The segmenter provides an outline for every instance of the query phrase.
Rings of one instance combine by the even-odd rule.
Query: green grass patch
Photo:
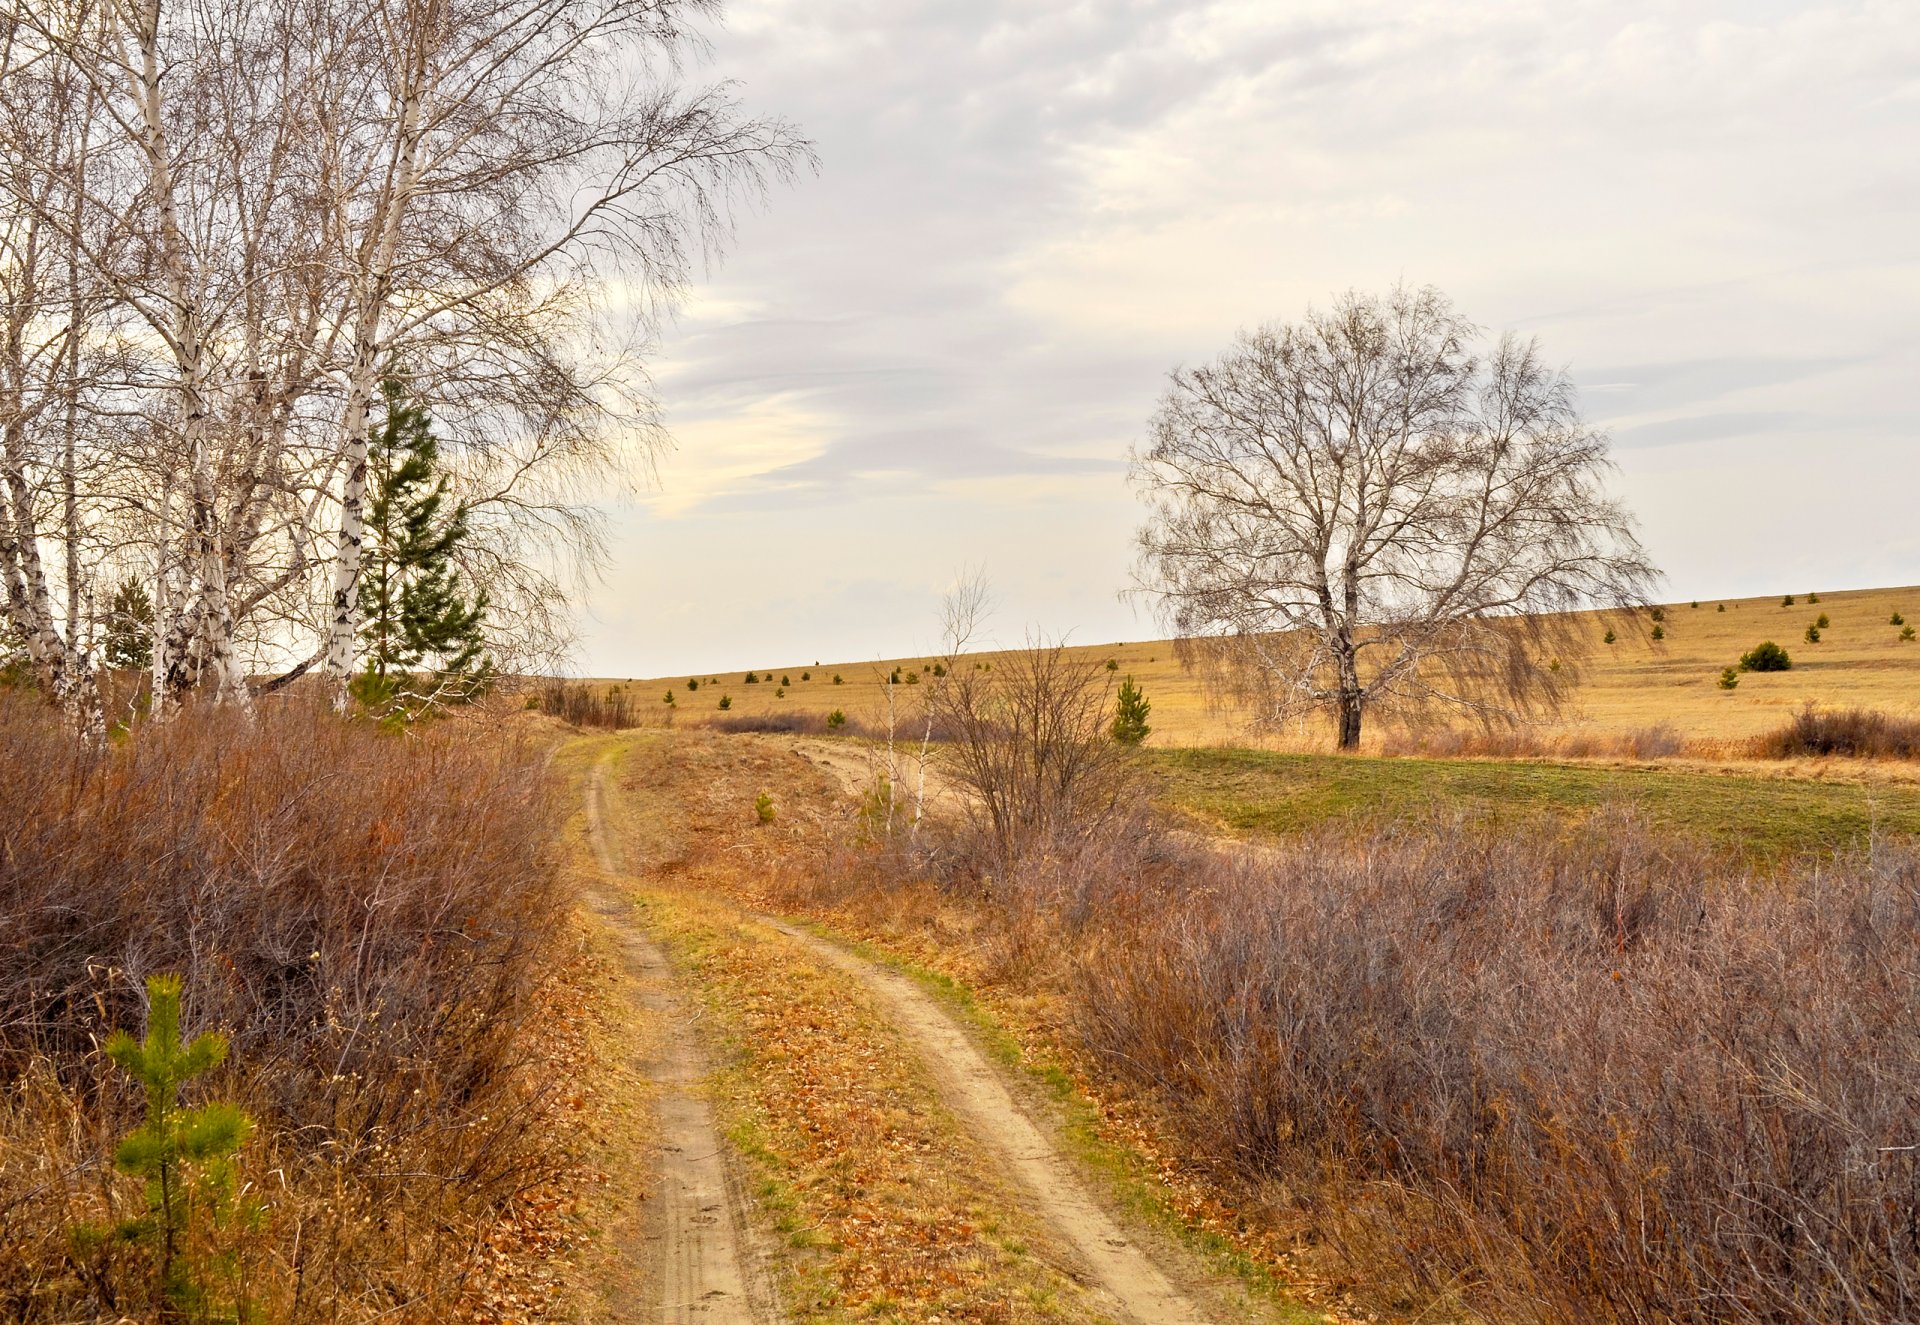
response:
[[[1865,845],[1871,837],[1920,835],[1920,788],[1843,784],[1653,767],[1612,767],[1532,761],[1408,759],[1284,753],[1224,748],[1149,750],[1149,766],[1161,782],[1164,802],[1218,827],[1237,833],[1298,834],[1329,823],[1373,824],[1454,813],[1507,828],[1546,818],[1575,821],[1605,807],[1630,805],[1654,824],[1766,858],[1839,851]]]

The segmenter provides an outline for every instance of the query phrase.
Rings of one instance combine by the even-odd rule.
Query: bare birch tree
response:
[[[496,658],[538,657],[563,632],[564,582],[592,564],[600,544],[592,502],[661,436],[642,360],[659,315],[725,236],[731,208],[812,159],[807,144],[782,122],[747,116],[726,86],[701,86],[684,75],[700,44],[688,25],[719,12],[706,0],[0,0],[0,231],[11,330],[0,369],[0,424],[8,444],[0,500],[0,569],[8,622],[54,691],[87,668],[84,560],[149,584],[155,609],[152,690],[160,716],[195,690],[244,707],[263,668],[299,660],[270,686],[320,667],[339,696],[354,668],[370,403],[381,379],[401,376],[436,409],[454,498],[469,510],[466,577],[489,594]],[[69,571],[64,613],[48,566],[61,554]]]
[[[72,178],[82,172],[97,103],[82,80],[11,22],[0,26],[0,139],[13,147],[0,162],[0,587],[4,587],[4,617],[46,689],[95,741],[104,738],[103,708],[97,683],[90,567],[101,554],[91,482],[97,473],[91,447],[83,447],[82,376],[108,368],[96,335],[104,301],[79,261],[74,235],[98,228]]]
[[[807,145],[781,122],[746,117],[725,88],[681,88],[672,75],[693,39],[686,23],[718,11],[706,0],[365,0],[359,94],[331,111],[329,178],[338,182],[332,204],[346,291],[340,513],[325,658],[328,678],[340,693],[353,664],[370,402],[381,378],[402,359],[416,391],[434,399],[443,427],[466,411],[479,423],[467,436],[468,504],[479,529],[504,512],[502,532],[523,531],[529,522],[559,529],[573,548],[591,547],[595,534],[576,503],[541,498],[524,478],[606,466],[617,434],[650,445],[654,422],[632,354],[613,348],[606,317],[617,294],[645,331],[652,311],[682,288],[693,256],[722,236],[732,199],[811,160]]]
[[[1138,587],[1150,596],[1184,652],[1224,692],[1251,704],[1257,724],[1273,727],[1307,711],[1332,710],[1341,749],[1357,747],[1366,710],[1461,711],[1485,723],[1510,723],[1559,705],[1576,673],[1578,653],[1565,613],[1577,608],[1641,606],[1657,578],[1626,509],[1606,492],[1609,440],[1582,422],[1569,378],[1545,365],[1537,344],[1506,335],[1481,354],[1481,332],[1434,289],[1397,289],[1385,297],[1351,293],[1301,322],[1247,333],[1212,365],[1175,372],[1130,475],[1151,512],[1139,535]]]

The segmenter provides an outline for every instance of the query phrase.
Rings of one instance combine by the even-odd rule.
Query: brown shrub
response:
[[[1878,711],[1859,708],[1827,712],[1808,706],[1779,729],[1755,739],[1753,754],[1763,758],[1791,758],[1805,756],[1841,756],[1866,758],[1907,759],[1920,758],[1920,718],[1900,717]]]
[[[1253,1185],[1274,1179],[1304,1199],[1373,1280],[1396,1261],[1411,1291],[1502,1321],[1899,1322],[1920,1311],[1920,936],[1920,859],[1907,850],[1785,879],[1727,878],[1720,863],[1616,819],[1549,841],[1451,829],[1316,840],[1258,853],[1198,851],[1125,892],[1085,937],[1072,993],[1081,1035],[1099,1060],[1160,1098],[1199,1157]]]
[[[839,727],[830,726],[825,713],[806,710],[795,710],[790,712],[712,716],[705,719],[706,725],[716,730],[732,734],[754,733],[817,736],[835,735],[864,737],[876,734],[857,717],[847,716]]]
[[[603,686],[554,680],[541,687],[537,694],[539,710],[573,726],[618,730],[641,725],[639,707],[623,686]]]
[[[1111,739],[1109,725],[1110,676],[1099,662],[1073,656],[1063,644],[1038,641],[1000,656],[993,671],[956,669],[929,696],[928,730],[946,743],[941,770],[959,790],[958,831],[947,834],[952,853],[974,875],[1012,884],[1082,854],[1094,839],[1112,833],[1139,801],[1135,766],[1127,749]]]
[[[205,1090],[244,1106],[262,1125],[242,1164],[272,1212],[256,1264],[256,1291],[274,1320],[448,1319],[474,1284],[475,1254],[494,1211],[555,1164],[528,1124],[536,1084],[522,1068],[535,1043],[529,1027],[566,908],[557,867],[555,794],[538,750],[448,723],[416,738],[389,737],[294,704],[267,704],[252,725],[218,712],[191,713],[100,754],[76,747],[42,709],[0,700],[0,919],[0,1189],[0,1317],[36,1322],[142,1310],[140,1279],[68,1251],[67,1228],[128,1210],[139,1194],[110,1169],[111,1141],[137,1121],[138,1100],[97,1050],[108,1029],[142,1027],[141,980],[163,970],[184,976],[188,1028],[224,1030],[233,1054]]]

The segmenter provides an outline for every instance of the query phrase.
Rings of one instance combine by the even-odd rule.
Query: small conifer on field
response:
[[[1664,626],[1656,625],[1652,629],[1651,634],[1651,638],[1656,641],[1664,640],[1665,636]]]
[[[1722,603],[1717,606],[1717,612],[1723,613],[1726,611],[1726,607],[1724,603]]]
[[[1119,664],[1117,660],[1113,658],[1108,658],[1104,665],[1106,670],[1110,673],[1117,672],[1119,668]]]
[[[843,679],[839,674],[835,674],[832,678],[832,684],[837,686],[843,684]]]
[[[225,1037],[210,1031],[183,1045],[180,1034],[181,979],[159,974],[147,979],[148,1029],[141,1042],[117,1030],[103,1046],[108,1057],[141,1085],[146,1097],[146,1121],[122,1140],[113,1157],[116,1169],[146,1181],[146,1213],[105,1227],[89,1226],[74,1230],[75,1247],[84,1254],[117,1243],[140,1246],[151,1259],[162,1320],[249,1319],[239,1245],[265,1219],[262,1205],[237,1191],[234,1161],[255,1125],[237,1106],[216,1103],[189,1110],[180,1107],[180,1087],[221,1065],[229,1049]]]
[[[452,501],[451,476],[442,463],[428,408],[408,396],[403,381],[390,377],[380,384],[386,417],[370,438],[359,604],[366,671],[351,684],[354,694],[368,709],[403,719],[411,711],[477,698],[493,680],[493,664],[485,651],[485,623],[489,602],[484,589],[469,593],[457,555],[470,538],[468,506]],[[414,684],[414,672],[424,670],[433,678],[424,688]]]
[[[1734,667],[1726,667],[1722,672],[1718,682],[1719,688],[1729,691],[1736,689],[1740,682],[1739,670]]]
[[[1699,601],[1695,600],[1690,605],[1692,609],[1696,610],[1700,609],[1701,605]]]
[[[790,676],[783,674],[781,678],[780,684],[783,688],[792,684]]]
[[[947,670],[943,664],[939,662],[935,662],[931,669],[933,677],[941,678],[946,676]]]
[[[1651,620],[1657,623],[1662,622],[1666,619],[1666,612],[1664,608],[1660,607],[1654,607],[1650,613]]]
[[[826,723],[830,729],[836,729],[844,725],[846,719],[843,711],[836,709],[827,714]]]
[[[803,671],[801,679],[803,683],[810,681],[811,677],[810,671]]]
[[[665,693],[664,703],[670,706],[675,705],[675,701],[674,692],[669,688]]]
[[[763,791],[756,798],[754,805],[755,813],[757,820],[760,824],[765,825],[773,823],[776,817],[774,803],[769,794]]]
[[[1152,705],[1129,674],[1122,682],[1116,694],[1116,713],[1111,725],[1111,735],[1116,742],[1126,745],[1139,745],[1151,731],[1147,721]]]
[[[1793,595],[1789,594],[1784,596],[1781,604],[1782,608],[1795,606],[1795,599]]]
[[[732,702],[730,696],[723,695],[718,702],[718,708],[722,710],[729,710]]]
[[[696,679],[689,679],[686,684],[686,688],[691,692],[697,691],[701,683]]]
[[[1896,611],[1891,614],[1889,624],[1893,626],[1900,626],[1906,624],[1904,616],[1900,612]]]
[[[1789,654],[1783,647],[1772,641],[1764,641],[1739,658],[1739,670],[1746,672],[1778,672],[1790,670],[1792,665]]]
[[[744,684],[756,684],[760,681],[757,674],[753,672],[749,672],[744,679]]]
[[[786,695],[786,690],[784,686],[776,688],[776,698],[784,698]]]
[[[1603,636],[1603,642],[1608,645],[1614,644],[1617,638],[1616,634],[1612,629],[1608,629]]]
[[[1820,596],[1816,593],[1810,593],[1807,597],[1807,603],[1810,605],[1820,603]]]
[[[905,680],[905,684],[910,686],[918,684],[920,679],[918,672],[910,671],[906,675]]]
[[[1804,638],[1807,643],[1819,643],[1821,640],[1821,629],[1816,625],[1809,625],[1805,630]]]
[[[1911,625],[1906,625],[1902,629],[1898,638],[1903,641],[1912,641],[1916,636],[1915,628]]]
[[[1817,627],[1824,630],[1830,627],[1831,623],[1827,613],[1820,614],[1815,623]]]

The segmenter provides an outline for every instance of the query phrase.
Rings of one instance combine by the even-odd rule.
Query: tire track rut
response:
[[[611,884],[626,873],[603,822],[604,766],[597,766],[587,789],[586,818],[593,849],[605,877],[589,892],[592,909],[617,938],[623,960],[636,987],[634,997],[661,1029],[653,1054],[640,1066],[659,1093],[654,1105],[660,1136],[657,1176],[658,1208],[647,1222],[653,1268],[646,1319],[673,1325],[778,1325],[779,1319],[766,1265],[745,1217],[745,1203],[732,1175],[710,1106],[700,1089],[708,1071],[691,1012],[674,987],[673,972],[663,952],[635,922],[630,905]]]
[[[799,926],[773,917],[757,917],[825,962],[858,979],[915,1046],[935,1078],[942,1100],[1026,1192],[1032,1212],[1077,1256],[1084,1277],[1106,1300],[1101,1304],[1117,1318],[1138,1325],[1208,1325],[1210,1319],[1092,1196],[1069,1158],[1060,1151],[1019,1105],[1001,1073],[984,1055],[961,1025],[911,978],[862,957]]]

